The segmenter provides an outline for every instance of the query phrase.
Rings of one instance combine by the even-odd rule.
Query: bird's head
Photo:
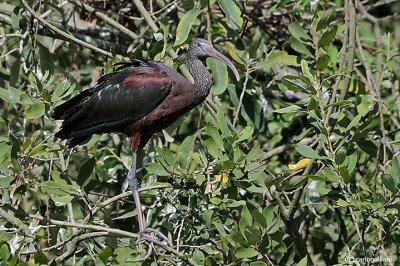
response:
[[[221,53],[216,50],[209,42],[205,40],[200,38],[195,38],[192,42],[189,47],[189,48],[188,52],[190,56],[196,57],[200,59],[204,59],[208,57],[211,57],[221,61],[225,63],[233,72],[237,80],[239,81],[239,74],[233,63],[225,56]]]

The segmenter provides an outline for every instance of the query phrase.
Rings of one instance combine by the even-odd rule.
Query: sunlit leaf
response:
[[[210,68],[212,72],[213,77],[213,81],[212,90],[213,95],[219,95],[223,93],[226,89],[228,84],[228,72],[226,64],[220,61],[213,58],[208,58],[207,60],[207,64]]]
[[[297,144],[295,148],[302,156],[309,158],[318,159],[322,159],[323,157],[319,155],[318,155],[317,151],[308,146],[301,144]]]
[[[235,2],[236,1],[230,0],[218,0],[219,5],[226,15],[228,19],[227,20],[229,26],[233,29],[237,29],[241,28],[243,23],[243,19],[241,16],[241,11]]]
[[[185,13],[183,17],[181,18],[177,27],[176,34],[176,39],[174,45],[175,46],[177,46],[183,44],[186,40],[193,24],[198,15],[200,15],[201,11],[199,10],[190,10],[186,13]]]
[[[240,258],[251,258],[259,255],[259,252],[256,250],[252,248],[240,247],[238,247],[235,251],[235,257]]]
[[[231,58],[238,63],[244,65],[245,63],[238,55],[236,49],[231,43],[227,42],[225,44],[225,48],[228,52]]]
[[[293,113],[299,111],[297,110],[301,110],[301,107],[300,107],[296,105],[293,105],[283,108],[275,110],[273,111],[276,113],[283,113],[281,114],[288,113]]]
[[[228,182],[229,178],[228,174],[224,173],[217,175],[215,175],[215,180],[219,182],[226,183]]]
[[[302,159],[296,163],[294,164],[289,164],[288,167],[289,170],[296,171],[303,168],[307,167],[308,163],[309,165],[310,159],[306,158],[307,159]]]
[[[44,103],[40,102],[39,103],[35,103],[30,106],[25,110],[24,115],[26,119],[35,119],[40,117],[44,115],[45,111],[45,107]]]

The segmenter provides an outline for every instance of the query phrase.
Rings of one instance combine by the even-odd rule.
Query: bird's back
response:
[[[55,136],[64,139],[71,139],[69,145],[74,146],[82,142],[94,134],[113,132],[123,132],[127,126],[139,120],[147,115],[164,101],[171,91],[172,86],[172,82],[171,78],[167,72],[159,70],[157,66],[151,66],[154,64],[141,61],[137,61],[129,65],[119,66],[116,72],[108,74],[100,78],[98,82],[91,88],[82,92],[54,109],[53,114],[54,119],[64,120],[60,129]]]

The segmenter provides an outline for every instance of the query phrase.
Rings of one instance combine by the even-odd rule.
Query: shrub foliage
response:
[[[346,263],[348,258],[387,258],[393,265],[398,258],[400,174],[400,84],[400,25],[395,23],[399,3],[395,1],[285,1],[239,1],[229,0],[173,1],[167,0],[143,1],[7,0],[0,4],[0,194],[0,261],[5,265],[49,264],[56,265],[176,265],[305,265],[309,264],[328,265]],[[104,73],[112,71],[114,63],[137,58],[159,60],[188,76],[182,64],[187,45],[195,37],[207,38],[218,49],[233,59],[242,77],[237,83],[224,64],[210,59],[206,62],[213,76],[212,92],[205,103],[189,113],[168,129],[154,136],[140,157],[141,198],[145,206],[147,223],[167,235],[173,246],[161,241],[138,243],[136,215],[131,194],[127,192],[125,178],[132,158],[126,136],[115,134],[95,136],[85,144],[72,149],[53,135],[61,123],[50,118],[53,108],[90,86]]]

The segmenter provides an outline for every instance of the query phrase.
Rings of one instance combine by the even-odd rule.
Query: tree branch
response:
[[[27,4],[25,0],[21,0],[22,3],[28,12],[30,13],[39,21],[45,26],[49,28],[55,32],[59,34],[70,41],[87,48],[91,50],[95,51],[107,57],[111,58],[113,57],[111,53],[103,50],[91,44],[89,44],[65,32],[51,24],[44,19],[39,15]]]
[[[75,0],[67,0],[80,8],[92,13],[105,22],[111,26],[115,28],[124,33],[133,39],[137,39],[139,36],[135,33],[124,26],[118,22],[99,11],[81,1]]]

